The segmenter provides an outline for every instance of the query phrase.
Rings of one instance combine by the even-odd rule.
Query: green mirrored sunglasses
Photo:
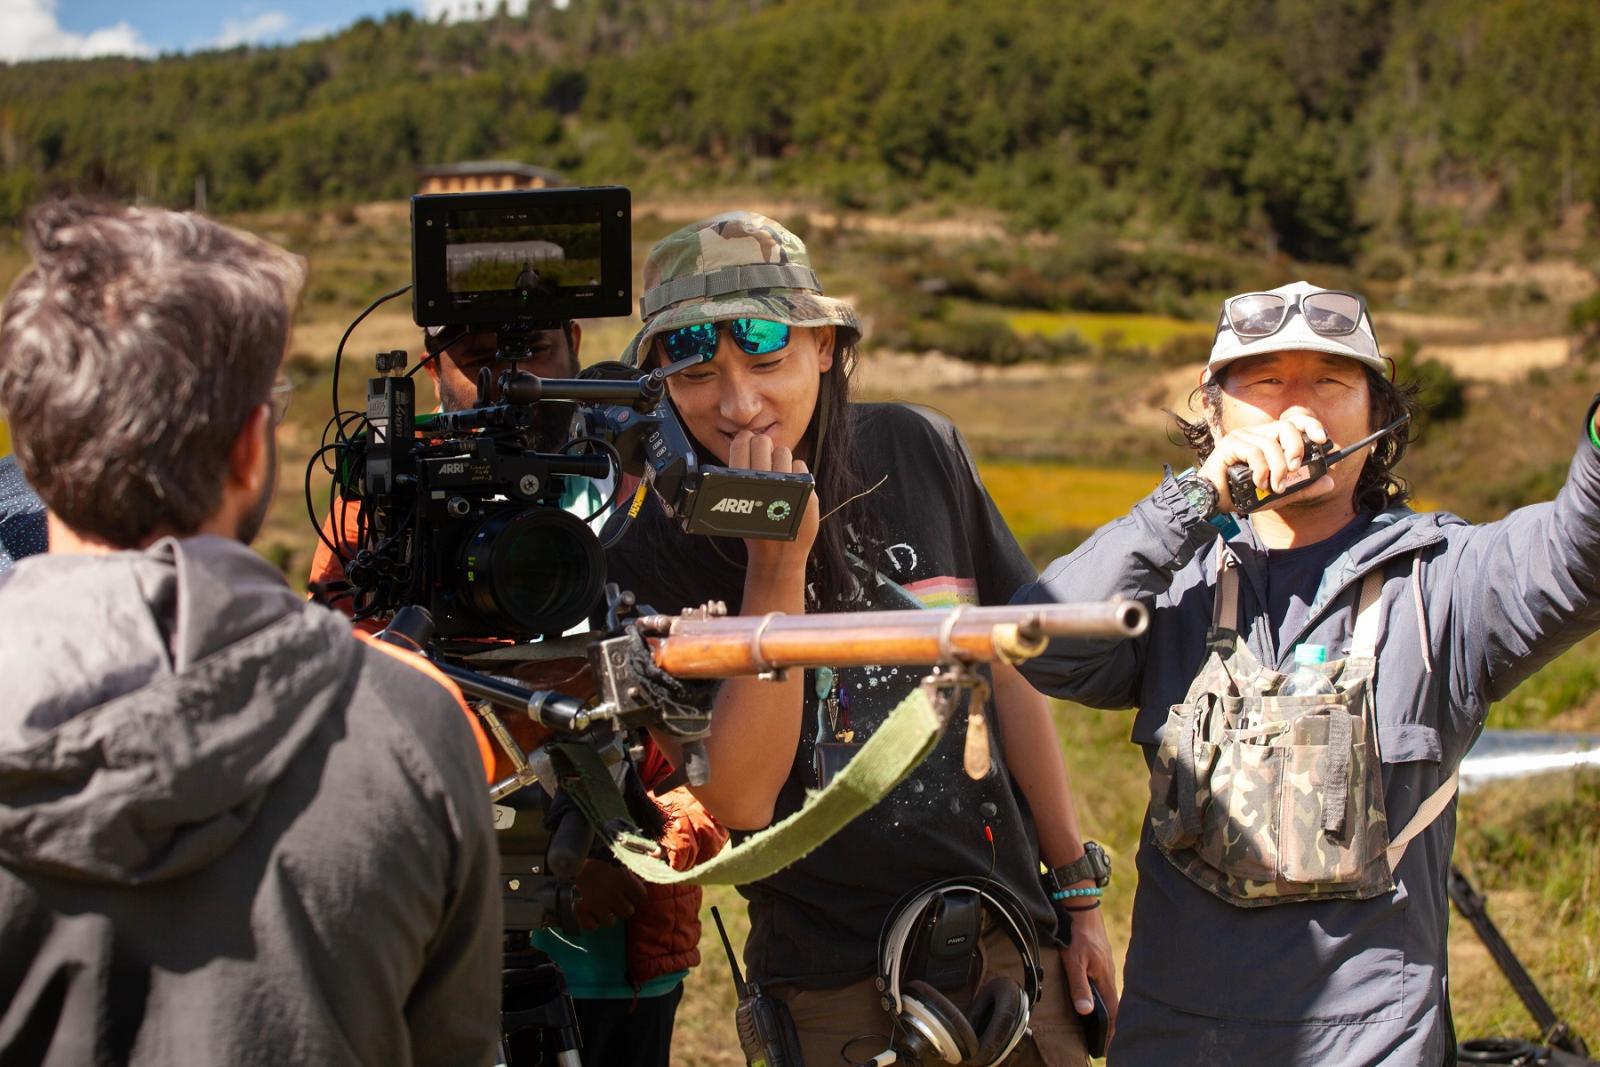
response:
[[[703,362],[712,359],[716,352],[718,326],[726,326],[729,335],[741,351],[753,356],[768,355],[778,352],[789,344],[791,329],[789,324],[758,318],[738,318],[719,323],[705,323],[687,326],[662,333],[659,338],[670,361],[675,362],[694,357]]]

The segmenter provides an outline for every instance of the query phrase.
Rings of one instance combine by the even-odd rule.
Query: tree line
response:
[[[761,185],[847,207],[895,209],[923,200],[996,207],[1019,226],[1072,232],[1089,226],[1182,237],[1341,263],[1375,247],[1416,248],[1478,231],[1534,243],[1600,203],[1600,4],[1579,0],[1123,0],[1113,5],[1026,0],[986,6],[951,0],[577,0],[534,0],[524,15],[490,8],[482,20],[445,25],[402,12],[360,22],[325,40],[186,55],[0,65],[0,222],[11,222],[36,197],[66,187],[187,206],[202,187],[209,208],[226,211],[397,197],[411,193],[420,164],[505,156],[563,170],[578,180],[626,182],[650,193]]]

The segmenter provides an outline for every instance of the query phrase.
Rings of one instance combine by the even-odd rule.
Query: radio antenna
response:
[[[738,997],[742,999],[748,995],[748,988],[736,958],[717,907],[713,905],[710,910],[726,953],[730,966]]]

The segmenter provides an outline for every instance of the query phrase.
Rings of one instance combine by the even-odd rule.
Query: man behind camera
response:
[[[607,859],[589,858],[578,873],[576,916],[581,931],[537,931],[532,943],[560,965],[575,1005],[585,1067],[668,1067],[675,1016],[688,970],[699,964],[701,889],[691,885],[648,885],[624,867]],[[534,330],[526,336],[527,351],[521,360],[504,358],[495,331],[434,326],[423,333],[424,366],[436,386],[442,411],[463,411],[478,405],[480,376],[488,375],[487,402],[499,402],[501,376],[515,371],[547,378],[574,378],[579,372],[580,323],[568,320],[558,329]],[[663,857],[683,870],[719,852],[728,833],[686,788],[678,787],[652,796],[663,812]],[[354,503],[345,503],[343,521],[330,516],[311,566],[310,585],[336,607],[350,611],[354,604],[342,563],[326,542],[336,540],[350,557],[359,547],[350,540],[359,527]],[[604,522],[610,485],[571,477],[559,503],[578,517]],[[535,441],[540,449],[559,450],[569,438],[572,406],[560,402],[540,404],[535,413]],[[672,766],[646,735],[644,757],[639,763],[640,780],[649,789],[659,788],[672,776]]]
[[[352,635],[346,619],[297,598],[278,573],[247,548],[267,513],[275,466],[275,428],[288,392],[275,382],[304,265],[282,249],[196,216],[62,201],[36,210],[26,228],[33,262],[10,291],[0,322],[0,390],[22,470],[49,508],[50,553],[24,559],[0,583],[0,671],[9,693],[0,713],[0,1062],[488,1064],[498,1037],[500,909],[481,743],[456,692],[417,660]]]

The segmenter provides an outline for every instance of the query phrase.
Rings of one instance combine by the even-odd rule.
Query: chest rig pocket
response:
[[[1381,568],[1364,577],[1349,657],[1321,666],[1336,691],[1325,695],[1277,695],[1286,677],[1260,663],[1238,633],[1238,575],[1220,546],[1216,602],[1204,663],[1182,703],[1171,707],[1151,774],[1151,831],[1161,852],[1190,879],[1230,904],[1247,907],[1314,899],[1365,899],[1393,890],[1391,845],[1385,806],[1373,689],[1383,576]]]

